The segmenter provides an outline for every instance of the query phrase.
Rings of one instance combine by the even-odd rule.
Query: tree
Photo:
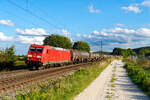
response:
[[[136,51],[135,53],[132,49],[128,48],[127,51],[127,56],[133,55],[136,56]]]
[[[121,53],[122,49],[120,48],[114,48],[112,54],[115,55],[121,55]]]
[[[0,70],[5,69],[9,69],[13,67],[16,60],[15,52],[14,47],[15,46],[10,46],[12,47],[0,50]]]
[[[150,49],[143,49],[145,48],[141,49],[139,52],[139,55],[145,56],[145,55],[150,53]]]
[[[131,49],[130,48],[126,49],[118,48],[114,48],[113,53],[111,54],[116,55],[120,55],[124,57],[131,56],[129,55],[134,55],[135,57],[136,53],[137,52],[135,52]]]
[[[74,49],[81,51],[89,52],[90,51],[90,47],[88,43],[86,42],[80,41],[78,41],[74,43],[73,48]]]
[[[64,36],[56,35],[52,34],[51,36],[45,38],[43,42],[44,42],[44,45],[48,45],[56,47],[59,47],[67,49],[71,49],[72,47],[72,43],[70,39]]]

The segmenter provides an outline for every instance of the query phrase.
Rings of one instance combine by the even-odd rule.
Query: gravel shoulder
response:
[[[121,60],[115,60],[100,74],[98,78],[97,78],[82,92],[77,96],[73,99],[76,100],[150,100],[150,98],[143,93],[131,80],[128,76],[126,71],[123,67],[124,64],[123,63]]]

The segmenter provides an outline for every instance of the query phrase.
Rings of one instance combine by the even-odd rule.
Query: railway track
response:
[[[14,76],[22,74],[29,72],[30,72],[30,71],[26,69],[22,69],[22,70],[11,71],[7,72],[0,72],[0,79],[2,79],[8,77]]]
[[[61,67],[43,70],[35,71],[27,73],[22,75],[14,76],[6,78],[0,79],[0,93],[8,90],[11,89],[22,86],[23,85],[25,85],[29,83],[41,80],[54,76],[59,75],[65,72],[69,72],[69,71],[77,69],[81,67],[86,67],[92,63],[84,63],[82,64],[72,65]]]

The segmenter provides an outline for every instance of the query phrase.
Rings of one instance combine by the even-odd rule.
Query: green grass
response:
[[[115,84],[113,83],[112,82],[111,87],[115,87]]]
[[[126,63],[125,67],[127,70],[129,76],[130,76],[134,83],[138,85],[138,87],[140,87],[146,94],[150,96],[150,74],[146,69],[145,71],[144,67],[139,65],[135,63],[131,63],[129,62],[127,63]]]
[[[20,60],[17,61],[13,64],[15,65],[11,67],[11,70],[15,70],[27,68],[26,67],[25,61],[18,61]]]
[[[16,60],[12,66],[11,64],[9,68],[4,68],[0,70],[0,72],[5,72],[13,70],[23,69],[27,67],[26,66],[25,61],[20,61],[18,60],[17,62]]]
[[[16,66],[25,66],[25,64],[26,66],[25,61],[16,61],[14,65],[14,66],[18,67]]]
[[[112,96],[110,95],[106,95],[106,98],[110,100],[112,100]]]
[[[112,78],[110,82],[113,82],[117,80],[117,78],[113,77]]]
[[[19,100],[70,100],[72,99],[82,91],[98,76],[107,66],[111,61],[112,60],[106,60],[108,61],[103,61],[106,63],[102,65],[104,66],[99,66],[99,64],[92,65],[92,67],[88,68],[82,68],[75,72],[73,75],[56,80],[49,80],[48,82],[42,83],[39,85],[33,86],[30,91],[30,92],[24,95],[25,94],[20,94],[16,96],[16,99]]]

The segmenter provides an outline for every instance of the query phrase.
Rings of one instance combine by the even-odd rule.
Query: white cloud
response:
[[[64,29],[60,29],[62,30],[57,30],[53,32],[55,33],[63,35],[62,34],[62,32],[65,36],[69,36],[70,34],[71,33]]]
[[[20,34],[20,36],[19,34],[16,40],[17,41],[18,41],[24,44],[43,44],[43,41],[45,37],[41,35],[48,35],[45,29],[41,28],[34,28],[22,30],[18,28],[17,27],[16,32]],[[31,36],[23,36],[25,35],[31,35]],[[33,38],[32,35],[37,35],[38,36],[33,36]]]
[[[89,12],[92,13],[99,13],[102,12],[98,9],[94,9],[94,5],[91,4],[88,8]]]
[[[141,13],[143,11],[139,8],[142,7],[150,7],[150,0],[144,0],[143,2],[139,3],[133,4],[127,7],[123,6],[125,7],[121,7],[123,10],[128,11],[133,11],[135,13]]]
[[[22,36],[18,36],[17,38],[17,42],[18,41],[24,44],[43,44],[43,41],[45,37],[34,37]]]
[[[4,33],[0,32],[0,40],[3,41],[12,41],[13,39],[13,37],[4,35]]]
[[[150,29],[146,28],[141,28],[139,29],[135,32],[139,35],[150,36]]]
[[[117,24],[115,25],[120,27],[124,26],[124,24]]]
[[[100,44],[100,40],[103,40],[103,45],[106,50],[110,50],[114,48],[115,47],[129,48],[130,47],[134,48],[136,47],[145,46],[149,44],[150,44],[149,37],[150,39],[150,28],[144,28],[132,29],[116,27],[116,28],[107,29],[103,29],[100,31],[95,30],[90,33],[92,34],[80,34],[80,39],[84,41],[86,41],[93,47],[93,46],[97,48],[97,50],[100,48],[98,48]],[[95,49],[91,49],[93,50]]]
[[[14,23],[10,20],[0,20],[0,24],[2,24],[8,26],[14,26]]]
[[[99,32],[95,30],[92,32],[94,35],[98,35],[99,33]]]
[[[42,28],[34,28],[22,30],[18,28],[17,27],[16,32],[20,34],[21,35],[18,35],[17,41],[20,41],[21,43],[28,44],[34,44],[32,43],[39,44],[43,44],[43,41],[45,37],[41,36],[44,35],[48,35],[46,30]],[[58,34],[62,35],[69,36],[70,34],[67,30],[63,29],[59,30],[53,30],[49,31],[49,33],[54,34]],[[40,35],[35,37],[33,36],[33,38],[32,35],[38,35]],[[25,36],[23,35],[27,35],[27,36]],[[31,36],[28,36],[29,35],[31,35]]]
[[[81,37],[81,34],[77,33],[76,35],[77,37]]]
[[[17,34],[18,33],[26,35],[47,35],[46,31],[42,28],[34,28],[22,30],[18,28],[16,30]]]
[[[84,35],[83,33],[83,37],[86,38],[89,36],[85,34]]]
[[[137,6],[139,5],[131,5],[127,7],[123,6],[125,7],[121,7],[123,10],[128,11],[133,11],[135,13],[141,13],[141,9]]]
[[[100,35],[107,36],[115,36],[113,35],[117,36],[121,36],[124,32],[124,34],[130,34],[135,33],[135,30],[123,28],[117,27],[116,28],[110,29],[103,29],[100,33],[99,31]]]
[[[145,0],[147,1],[144,1],[140,4],[143,6],[150,7],[150,0]]]
[[[4,33],[0,32],[0,41],[14,41],[25,44],[43,44],[43,41],[45,37],[36,37],[24,36],[18,35],[17,37],[9,36],[4,35]]]
[[[88,35],[88,38],[92,38],[93,36],[92,35]]]

